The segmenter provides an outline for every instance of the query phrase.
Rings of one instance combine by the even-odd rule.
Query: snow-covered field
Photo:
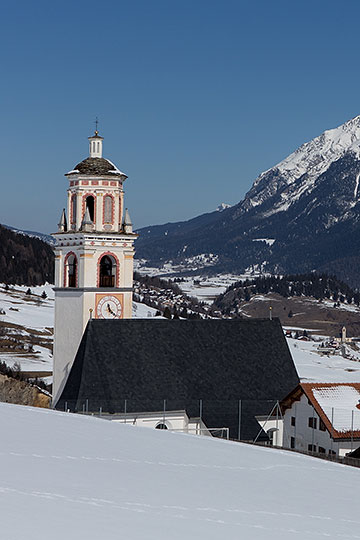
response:
[[[66,539],[95,540],[216,540],[220,539],[279,540],[360,539],[360,520],[358,513],[357,487],[360,481],[360,470],[285,451],[115,423],[90,417],[0,403],[1,458],[0,473],[1,537],[5,540],[62,540]]]
[[[302,341],[290,338],[286,338],[300,378],[304,382],[360,382],[360,361],[355,361],[344,358],[340,355],[320,356],[316,351],[319,344],[311,341]]]

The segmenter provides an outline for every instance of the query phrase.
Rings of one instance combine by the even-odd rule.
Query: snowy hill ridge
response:
[[[358,514],[357,488],[360,478],[359,469],[279,450],[203,437],[132,426],[85,416],[0,403],[0,429],[2,434],[0,472],[1,476],[0,501],[2,510],[1,537],[5,540],[46,540],[50,530],[52,540],[74,539],[87,540],[117,540],[121,538],[135,540],[216,540],[220,539],[279,540],[316,540],[323,538],[360,539],[360,521]]]
[[[326,171],[331,164],[350,152],[358,158],[360,157],[360,115],[333,129],[327,130],[317,137],[303,144],[291,154],[278,164],[260,174],[254,182],[252,187],[245,197],[243,204],[239,203],[244,211],[253,208],[263,203],[270,197],[274,196],[277,192],[282,191],[281,200],[267,215],[286,210],[291,204],[300,198],[305,191],[310,192],[314,186],[318,177]]]

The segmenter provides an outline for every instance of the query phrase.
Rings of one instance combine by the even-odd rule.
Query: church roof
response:
[[[127,176],[116,167],[110,160],[101,157],[88,157],[81,162],[76,165],[73,170],[67,173],[66,176],[74,174],[82,174],[94,176],[112,175],[127,178]]]
[[[85,331],[72,368],[56,408],[63,409],[65,405],[73,411],[82,411],[86,403],[89,411],[120,412],[124,412],[124,399],[127,399],[127,412],[162,411],[164,398],[167,410],[186,410],[190,417],[199,417],[199,400],[202,400],[202,417],[207,427],[230,427],[230,437],[237,437],[239,420],[238,413],[241,399],[241,439],[251,440],[255,438],[260,428],[254,416],[258,414],[267,414],[277,400],[284,398],[300,382],[279,321],[266,319],[236,320],[183,320],[135,319],[131,320],[90,320]]]

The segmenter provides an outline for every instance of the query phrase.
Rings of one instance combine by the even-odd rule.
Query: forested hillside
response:
[[[213,305],[213,309],[219,310],[224,314],[229,314],[243,301],[248,302],[253,295],[265,295],[269,293],[276,293],[286,298],[291,297],[310,297],[320,300],[328,299],[335,303],[360,304],[360,293],[352,289],[345,283],[335,277],[324,274],[308,273],[306,274],[287,275],[279,277],[275,276],[261,277],[251,280],[248,279],[234,283],[222,294],[218,296]]]
[[[0,282],[11,284],[22,284],[31,286],[44,284],[46,282],[53,283],[54,261],[54,256],[52,248],[46,243],[38,239],[16,233],[0,225]]]

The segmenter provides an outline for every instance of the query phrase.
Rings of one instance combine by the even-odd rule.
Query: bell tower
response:
[[[102,157],[103,139],[96,128],[94,135],[89,138],[89,157],[79,163],[65,175],[70,183],[67,192],[67,209],[63,210],[57,232],[52,235],[56,239],[55,254],[55,313],[53,387],[53,405],[55,405],[65,383],[89,318],[122,319],[132,317],[132,302],[134,241],[137,236],[133,231],[129,210],[124,209],[124,196],[123,185],[127,177],[109,160]]]

